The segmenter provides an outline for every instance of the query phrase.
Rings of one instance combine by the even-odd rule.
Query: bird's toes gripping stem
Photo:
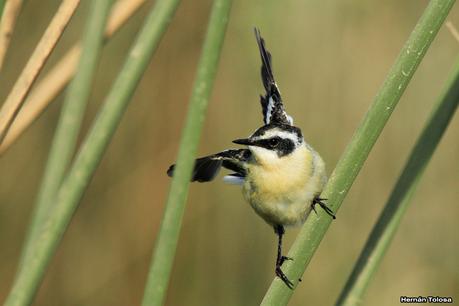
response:
[[[276,276],[280,278],[290,289],[293,289],[294,284],[292,283],[284,273],[282,270],[280,265],[276,265],[276,271],[275,269],[276,275]]]
[[[282,255],[282,236],[284,235],[285,231],[283,226],[281,225],[275,225],[274,228],[275,232],[278,236],[279,240],[278,241],[278,246],[276,263],[276,267],[275,272],[277,277],[278,277],[291,289],[293,289],[293,284],[288,278],[282,270],[281,267],[283,263],[287,260],[293,260],[293,259],[287,256]]]
[[[318,204],[324,211],[334,219],[336,219],[336,217],[334,213],[323,201],[326,201],[327,199],[316,197],[313,201],[311,205],[313,211],[317,214],[317,212],[315,206],[316,205]]]
[[[293,260],[293,258],[285,256],[282,255],[278,260],[276,264],[276,268],[275,270],[276,276],[277,276],[291,289],[293,288],[293,284],[288,278],[282,270],[281,267],[283,263],[287,260]]]
[[[287,260],[293,260],[293,258],[285,256],[281,256],[280,260],[279,261],[279,267],[282,266],[283,263]]]

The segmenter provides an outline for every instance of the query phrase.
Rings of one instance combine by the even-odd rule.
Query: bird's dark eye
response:
[[[279,139],[277,138],[271,138],[270,140],[269,138],[269,143],[270,147],[275,148],[273,147],[277,147],[279,143]]]

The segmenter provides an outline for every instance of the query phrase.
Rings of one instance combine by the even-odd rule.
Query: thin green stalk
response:
[[[33,256],[28,257],[24,263],[9,295],[5,305],[10,306],[29,305],[33,298],[44,275],[46,269],[77,207],[79,202],[115,131],[140,79],[160,41],[179,3],[179,0],[158,0],[144,24],[134,44],[131,49],[124,65],[109,93],[102,108],[80,150],[68,174],[65,178],[54,201],[56,203],[52,211],[50,211],[45,223],[41,230],[33,249]]]
[[[77,139],[89,96],[101,49],[103,43],[105,26],[112,2],[112,0],[101,0],[92,2],[89,8],[89,15],[85,30],[82,44],[83,48],[76,74],[68,89],[48,158],[30,228],[25,243],[22,255],[21,262],[23,262],[27,256],[31,256],[32,245],[38,236],[39,232],[54,204],[53,200],[63,180],[66,171],[70,163],[75,150]]]
[[[353,136],[330,178],[321,196],[328,199],[328,205],[336,212],[340,206],[373,146],[417,68],[455,1],[451,0],[432,0],[427,7],[401,51],[363,120]],[[287,255],[295,260],[285,262],[283,267],[288,277],[296,283],[305,270],[331,223],[331,218],[319,209],[317,214],[310,214]],[[276,278],[272,283],[260,305],[272,305],[279,306],[287,304],[293,293],[282,281]]]
[[[351,306],[360,305],[367,288],[388,248],[400,224],[402,218],[414,193],[422,175],[457,108],[459,100],[459,60],[455,66],[450,78],[444,91],[435,105],[432,113],[415,145],[403,170],[390,196],[386,205],[372,231],[336,304],[338,306]]]
[[[177,165],[175,170],[158,236],[145,290],[142,305],[144,306],[163,305],[173,263],[188,191],[193,165],[209,99],[216,74],[220,53],[223,43],[232,1],[228,0],[215,0],[213,6],[200,60],[185,125],[183,129],[177,161]]]
[[[3,14],[5,3],[6,1],[4,0],[0,0],[0,22],[3,16]]]

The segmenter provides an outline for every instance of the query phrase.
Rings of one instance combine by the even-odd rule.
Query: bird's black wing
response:
[[[213,180],[222,166],[235,172],[234,176],[245,177],[246,173],[243,163],[248,161],[251,154],[248,149],[236,149],[234,150],[226,150],[222,152],[196,159],[194,167],[191,181],[206,182]],[[175,164],[170,166],[167,172],[168,176],[172,177],[175,168]]]
[[[274,79],[271,63],[271,54],[266,50],[264,39],[261,37],[259,29],[255,28],[255,34],[259,49],[262,62],[261,75],[266,92],[264,96],[260,95],[260,100],[265,124],[276,123],[281,124],[292,125],[294,120],[285,112],[282,101],[279,89]]]

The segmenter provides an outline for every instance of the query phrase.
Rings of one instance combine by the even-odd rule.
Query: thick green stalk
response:
[[[39,233],[40,228],[44,223],[52,207],[55,203],[53,201],[70,163],[75,150],[78,135],[90,92],[93,78],[95,73],[104,37],[104,32],[106,23],[112,0],[101,0],[92,2],[89,8],[89,14],[88,21],[86,25],[82,44],[83,48],[76,74],[68,89],[50,151],[37,200],[36,205],[31,224],[24,246],[21,263],[31,253],[32,245]]]
[[[372,231],[346,284],[336,304],[340,306],[351,306],[360,305],[367,288],[388,248],[400,224],[402,218],[414,193],[422,175],[457,108],[459,100],[459,61],[458,61],[443,93],[434,107],[432,114],[419,137],[399,178],[390,196],[386,205]]]
[[[345,197],[395,107],[434,38],[455,1],[451,0],[432,0],[427,7],[401,51],[363,120],[353,136],[330,178],[321,197],[328,198],[328,204],[333,210],[337,211]],[[288,277],[296,283],[305,270],[331,223],[331,218],[319,209],[317,215],[313,213],[308,217],[292,247],[288,255],[295,260],[285,262],[283,267]],[[272,305],[279,306],[287,304],[293,293],[280,279],[275,278],[260,305]]]
[[[215,0],[213,6],[206,36],[191,97],[185,125],[183,129],[177,161],[177,165],[175,170],[158,236],[145,290],[142,304],[143,306],[162,305],[164,300],[173,263],[188,191],[195,156],[209,99],[216,74],[220,53],[223,43],[232,1],[228,0]]]
[[[161,39],[179,3],[179,0],[158,0],[146,20],[132,48],[122,69],[112,87],[98,116],[82,146],[68,174],[65,178],[54,201],[55,204],[39,234],[33,248],[33,256],[28,257],[24,263],[6,302],[6,306],[17,306],[30,304],[44,275],[46,269],[65,231],[78,204],[116,129],[137,85]]]

